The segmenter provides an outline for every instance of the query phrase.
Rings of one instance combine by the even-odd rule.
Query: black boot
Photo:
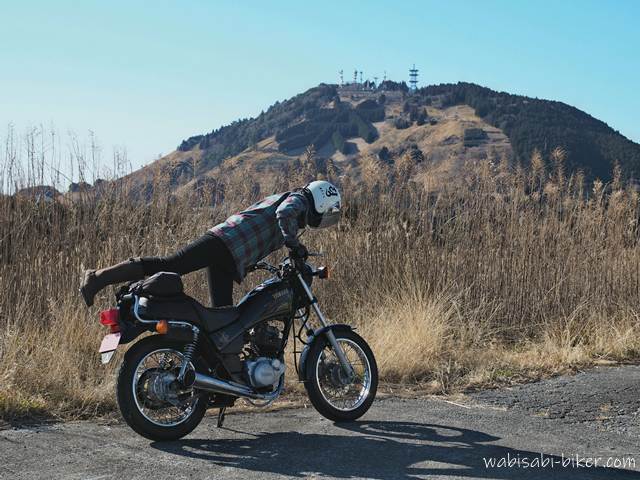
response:
[[[88,308],[93,305],[95,295],[106,286],[122,282],[139,280],[144,278],[144,271],[142,266],[142,262],[138,259],[131,259],[122,263],[100,270],[87,270],[84,274],[80,292]]]

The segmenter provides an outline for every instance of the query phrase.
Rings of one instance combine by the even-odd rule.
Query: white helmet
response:
[[[341,210],[341,197],[337,188],[329,182],[325,181],[313,181],[306,186],[303,190],[312,202],[311,208],[308,217],[308,225],[315,228],[322,228],[334,225],[340,220]]]

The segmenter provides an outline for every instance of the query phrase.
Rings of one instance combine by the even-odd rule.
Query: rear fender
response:
[[[308,342],[303,351],[300,357],[298,372],[298,377],[300,381],[306,381],[306,363],[308,354],[312,346],[317,342],[324,341],[325,339],[324,333],[330,330],[336,333],[343,331],[353,331],[354,328],[346,324],[332,324],[318,329],[314,331],[313,335],[310,336]]]
[[[145,332],[148,331],[152,332],[153,330],[151,327],[137,324],[138,325],[127,322],[119,322],[121,337],[120,344],[124,344],[129,343]]]
[[[191,343],[194,338],[193,329],[189,327],[180,325],[181,326],[176,326],[169,323],[168,332],[164,335],[170,340],[183,343]]]

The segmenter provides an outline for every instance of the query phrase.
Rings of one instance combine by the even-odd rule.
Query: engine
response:
[[[283,361],[278,358],[282,344],[282,338],[280,329],[275,326],[265,322],[257,326],[248,332],[245,339],[248,343],[248,354],[244,362],[244,372],[250,384],[255,388],[263,388],[270,387],[274,389],[277,387],[281,377],[285,370],[285,365]]]
[[[281,377],[285,370],[285,363],[276,358],[260,357],[254,360],[249,360],[245,361],[245,370],[251,384],[255,388],[260,388],[271,387],[274,389],[277,387]]]
[[[281,346],[282,340],[280,329],[275,326],[265,322],[265,323],[260,324],[248,332],[246,340],[249,342],[250,350],[255,356],[259,356],[276,357]]]

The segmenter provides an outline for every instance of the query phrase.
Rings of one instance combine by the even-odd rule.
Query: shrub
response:
[[[383,161],[387,163],[389,163],[391,159],[390,153],[388,148],[387,146],[383,146],[378,153],[378,158]]]
[[[345,144],[345,140],[339,130],[337,130],[333,133],[332,138],[332,142],[335,149],[340,152],[345,153],[346,153]]]
[[[411,126],[411,122],[403,117],[399,117],[394,121],[394,126],[398,129],[405,129],[410,127]]]
[[[367,100],[357,105],[355,109],[361,119],[370,122],[376,122],[384,120],[385,116],[385,108],[373,100]]]
[[[426,109],[423,109],[418,115],[416,121],[417,125],[421,126],[427,123],[428,119],[428,115]]]

